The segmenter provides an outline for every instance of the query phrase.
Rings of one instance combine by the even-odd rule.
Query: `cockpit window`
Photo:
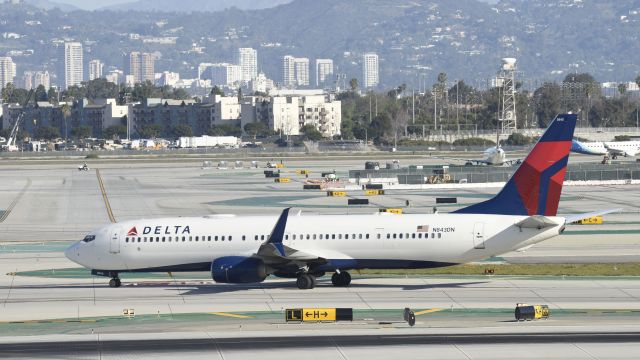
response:
[[[88,235],[82,240],[84,243],[88,243],[95,240],[96,236],[94,235]]]

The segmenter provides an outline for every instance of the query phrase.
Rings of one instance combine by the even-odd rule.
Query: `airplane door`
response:
[[[473,238],[474,248],[477,249],[485,249],[484,239],[484,223],[475,223],[474,228],[473,234]]]
[[[120,231],[115,229],[111,235],[110,242],[110,253],[115,254],[119,253],[120,251]]]

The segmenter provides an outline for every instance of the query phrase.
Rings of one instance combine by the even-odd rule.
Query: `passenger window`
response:
[[[316,240],[316,234],[313,234],[313,240]]]
[[[359,234],[359,239],[362,239],[362,234]]]
[[[390,239],[391,238],[391,234],[389,233],[387,233],[387,239]]]
[[[207,236],[207,241],[211,242],[210,241],[212,240],[211,237],[212,236]]]
[[[416,238],[416,234],[414,233],[412,233],[412,239],[415,239]]]
[[[349,234],[345,234],[345,239],[349,239]]]
[[[285,235],[285,240],[288,240],[289,239],[289,235]]]
[[[418,236],[419,239],[423,238],[422,237],[422,233],[419,233]]]
[[[218,241],[219,237],[217,236],[215,236],[215,241]]]
[[[226,236],[225,238],[225,236],[221,236],[221,241],[225,241]]]
[[[403,238],[403,234],[401,232],[399,235],[399,239],[402,239]]]
[[[293,240],[296,240],[296,234],[291,235],[293,236]]]
[[[319,239],[322,240],[323,238],[323,234],[319,234]]]
[[[404,234],[406,235],[405,238],[407,239],[411,238],[410,237],[409,233]]]
[[[397,234],[395,232],[393,235],[393,239],[396,239],[397,238]]]
[[[441,238],[442,237],[442,233],[438,233],[438,238]]]
[[[336,237],[335,234],[332,234],[331,239],[335,240]]]
[[[199,236],[196,236],[195,239],[195,241],[199,241]]]
[[[257,241],[259,237],[257,236],[259,235],[255,235],[255,240]]]
[[[306,236],[307,241],[308,240],[310,239],[310,235],[308,233]]]
[[[164,237],[162,237],[162,242],[165,242],[166,240],[166,238]]]
[[[232,237],[231,234],[228,238],[229,241],[232,241]]]
[[[246,240],[246,236],[244,234],[242,237],[242,241],[245,241]]]
[[[431,237],[432,239],[435,238],[435,233],[431,233]]]
[[[338,234],[338,239],[342,239],[342,234]]]
[[[186,241],[186,237],[184,235],[182,238],[183,243],[184,242]]]

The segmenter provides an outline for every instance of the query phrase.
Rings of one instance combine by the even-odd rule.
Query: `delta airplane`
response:
[[[137,220],[108,225],[88,234],[85,238],[69,247],[65,253],[69,259],[91,270],[93,274],[110,277],[110,287],[121,286],[119,273],[197,271],[208,271],[217,283],[260,283],[269,275],[296,279],[298,289],[312,289],[318,277],[332,271],[331,281],[334,286],[348,286],[351,281],[350,270],[365,269],[411,269],[441,267],[470,262],[525,248],[561,234],[567,223],[612,211],[604,211],[564,217],[556,215],[576,121],[576,114],[558,115],[534,148],[502,190],[492,199],[446,214],[411,214],[399,215],[379,213],[364,215],[314,215],[290,214],[290,209],[284,209],[279,216],[248,216],[216,215],[200,217]]]
[[[603,142],[581,142],[574,139],[572,142],[571,151],[574,152],[589,155],[611,155],[614,160],[617,156],[632,157],[636,156],[639,151],[640,153],[640,141],[625,141]]]

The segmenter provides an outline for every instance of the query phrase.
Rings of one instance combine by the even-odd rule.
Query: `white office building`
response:
[[[198,79],[204,79],[206,75],[207,74],[205,74],[210,66],[214,65],[214,63],[200,63],[198,66]]]
[[[316,59],[316,86],[318,87],[326,85],[328,81],[330,81],[334,73],[334,65],[332,59]]]
[[[51,85],[50,78],[50,74],[46,71],[39,71],[34,74],[33,85],[35,89],[41,85],[46,89],[50,89]]]
[[[242,126],[252,122],[264,122],[270,129],[283,135],[301,135],[300,129],[306,125],[312,125],[326,137],[330,137],[340,135],[341,119],[342,119],[341,102],[333,99],[328,95],[322,94],[314,95],[282,95],[266,97],[248,97],[242,108]]]
[[[14,83],[14,79],[16,76],[16,64],[13,62],[11,57],[0,57],[0,89],[5,87],[9,83]]]
[[[283,85],[288,88],[292,88],[298,86],[308,86],[310,82],[309,81],[309,58],[298,58],[288,55],[284,57],[283,68]]]
[[[203,76],[204,79],[210,79],[213,85],[234,87],[239,85],[242,80],[242,70],[241,66],[227,63],[221,63],[217,64],[214,64],[208,67],[207,70]]]
[[[251,93],[259,92],[264,93],[269,93],[273,89],[275,89],[275,85],[273,80],[267,78],[264,73],[260,72],[255,79],[250,82],[249,86]]]
[[[295,86],[296,81],[295,80],[295,57],[288,55],[284,56],[283,67],[283,85],[286,87],[291,87]]]
[[[241,80],[246,83],[256,78],[258,74],[257,57],[257,51],[252,48],[239,48],[237,56],[237,63],[241,68],[242,76]]]
[[[77,85],[81,85],[83,78],[83,48],[81,43],[77,42],[69,42],[64,44],[64,69],[65,89]]]
[[[310,82],[309,77],[309,58],[295,58],[295,70],[296,86],[309,86]]]
[[[94,59],[89,62],[89,81],[90,81],[103,77],[103,72],[104,64],[101,60]]]
[[[378,55],[375,53],[364,53],[363,56],[363,85],[365,89],[368,89],[377,87],[379,83],[379,68]]]

